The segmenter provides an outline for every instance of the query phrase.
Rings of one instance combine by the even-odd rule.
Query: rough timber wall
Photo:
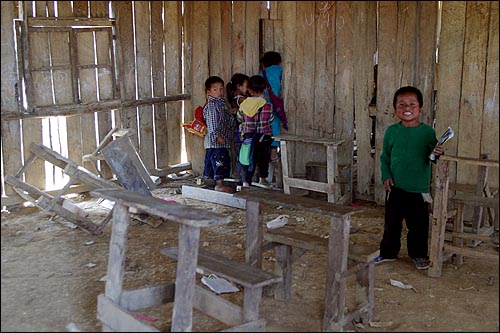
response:
[[[283,58],[283,95],[288,113],[291,134],[346,139],[339,152],[342,185],[358,199],[371,199],[383,204],[383,189],[380,182],[379,157],[384,130],[395,121],[392,103],[393,92],[402,85],[416,85],[424,94],[423,122],[435,123],[438,134],[450,125],[458,135],[447,144],[447,154],[475,157],[488,153],[490,159],[498,159],[498,2],[443,2],[413,1],[269,1],[243,1],[167,1],[161,2],[107,1],[10,2],[2,1],[2,174],[13,174],[21,167],[29,142],[44,143],[78,161],[84,153],[90,152],[111,126],[132,128],[136,133],[134,141],[146,165],[151,168],[180,162],[182,146],[181,122],[191,120],[194,107],[205,102],[204,82],[208,76],[219,75],[227,83],[233,73],[258,74],[259,57],[266,51],[278,50]],[[297,144],[292,151],[294,174],[304,174],[307,161],[325,162],[324,153],[315,147]],[[195,173],[202,174],[204,152],[202,139],[186,132],[185,137],[188,160],[192,162]],[[42,187],[55,176],[55,171],[44,173],[42,165],[27,175],[26,181]],[[454,182],[475,183],[476,170],[454,170]],[[67,137],[51,137],[45,128],[67,126]],[[491,187],[498,188],[498,174],[491,174],[489,180]],[[89,26],[87,30],[74,28],[70,23],[76,20]],[[374,82],[374,58],[378,60],[377,82]],[[369,107],[376,85],[376,105]],[[24,73],[24,82],[18,82],[18,70]],[[26,97],[18,89],[25,84]],[[2,186],[6,194],[11,194],[11,188]]]

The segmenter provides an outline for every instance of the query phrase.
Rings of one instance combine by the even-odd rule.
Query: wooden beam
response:
[[[112,110],[117,110],[140,106],[143,105],[149,105],[174,101],[187,100],[191,98],[191,94],[180,94],[168,96],[149,98],[125,101],[116,100],[101,102],[77,104],[65,105],[60,105],[38,106],[33,108],[33,112],[28,113],[8,112],[2,112],[2,122],[5,121],[30,118],[39,118],[55,116],[66,116],[77,115],[96,112],[102,112]]]

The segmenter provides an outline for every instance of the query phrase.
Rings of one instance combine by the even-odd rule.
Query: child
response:
[[[235,118],[240,105],[247,96],[248,90],[248,84],[249,78],[246,74],[237,73],[232,76],[231,80],[226,87],[228,99],[230,104],[231,112]],[[234,128],[233,142],[231,152],[231,163],[232,177],[236,179],[241,179],[242,166],[238,162],[238,157],[242,141],[239,128],[240,123],[239,123],[236,118]]]
[[[281,91],[282,71],[282,60],[281,56],[278,52],[272,51],[267,51],[263,56],[261,60],[261,65],[262,71],[258,74],[263,77],[263,71],[265,71],[267,79],[272,90],[275,95],[279,96]],[[272,135],[276,136],[280,135],[281,131],[281,122],[279,118],[275,112],[273,112],[274,116],[272,127]],[[274,161],[278,159],[278,155],[277,151],[279,146],[279,141],[273,140],[271,147],[271,155],[270,160]],[[266,101],[270,103],[269,92],[266,91],[265,97]]]
[[[429,265],[428,254],[428,241],[429,221],[428,204],[424,198],[428,196],[430,188],[431,164],[429,156],[432,151],[439,157],[443,152],[443,146],[436,147],[437,141],[435,130],[431,127],[420,122],[418,118],[422,111],[423,99],[422,93],[416,87],[406,86],[397,90],[394,96],[393,105],[396,115],[401,121],[388,127],[384,136],[383,147],[380,158],[381,164],[381,179],[386,190],[384,235],[380,244],[380,256],[374,259],[376,264],[387,261],[396,261],[401,245],[402,222],[405,218],[408,231],[407,238],[407,246],[408,254],[415,264],[417,269],[427,269]]]
[[[266,90],[266,82],[264,78],[258,75],[255,75],[249,78],[248,89],[250,96],[241,103],[240,108],[237,113],[237,119],[241,122],[240,126],[241,138],[247,141],[251,140],[252,146],[251,161],[249,165],[243,165],[244,177],[243,186],[250,186],[255,170],[257,166],[260,179],[259,183],[266,186],[270,186],[266,179],[268,175],[270,146],[272,142],[272,132],[271,125],[274,119],[272,105],[265,100],[263,96]]]
[[[207,102],[203,109],[203,114],[207,127],[207,133],[204,139],[204,147],[206,151],[204,166],[204,179],[215,179],[215,190],[229,193],[234,192],[231,188],[223,185],[223,179],[229,177],[230,165],[230,159],[229,150],[231,143],[232,128],[235,118],[231,115],[224,98],[224,82],[219,76],[211,76],[205,81],[205,86],[207,97]]]

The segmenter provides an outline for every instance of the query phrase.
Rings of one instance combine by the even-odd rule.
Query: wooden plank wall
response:
[[[266,51],[277,50],[283,57],[283,95],[288,113],[290,134],[345,138],[346,142],[339,150],[339,163],[346,166],[346,175],[355,198],[371,198],[383,205],[384,192],[380,181],[379,156],[385,129],[395,121],[392,100],[395,90],[404,85],[416,85],[424,94],[423,121],[430,124],[435,120],[438,134],[451,125],[458,135],[447,144],[447,153],[475,157],[488,152],[491,159],[498,159],[498,4],[494,2],[442,2],[441,14],[437,2],[415,1],[350,2],[336,1],[269,1],[242,1],[175,1],[155,2],[114,1],[109,13],[109,2],[91,1],[57,1],[59,17],[116,18],[116,59],[98,55],[106,52],[109,39],[104,31],[91,35],[80,31],[72,42],[93,45],[88,54],[73,51],[57,36],[67,33],[62,30],[52,34],[31,37],[28,52],[20,62],[36,50],[41,68],[46,65],[43,45],[49,41],[59,57],[52,52],[52,61],[58,62],[60,72],[52,77],[59,88],[51,98],[38,91],[28,88],[30,104],[49,105],[74,99],[72,92],[75,84],[91,84],[83,97],[87,101],[120,99],[126,101],[186,93],[192,95],[190,100],[154,104],[64,118],[69,135],[66,142],[69,157],[78,161],[84,152],[89,152],[112,125],[135,129],[134,142],[146,165],[151,168],[180,162],[183,140],[195,174],[202,174],[205,151],[202,138],[181,131],[180,123],[192,120],[194,107],[205,102],[205,80],[212,75],[219,75],[227,84],[232,74],[239,72],[250,76],[258,73],[260,56]],[[3,174],[12,174],[20,167],[22,154],[19,147],[42,141],[42,122],[48,120],[35,119],[2,121]],[[17,111],[18,104],[12,84],[16,79],[13,48],[2,47],[2,113]],[[309,147],[305,144],[292,150],[294,173],[305,173],[305,162],[325,162],[325,153],[318,147]],[[18,16],[15,1],[2,3],[2,45],[13,45],[11,21]],[[375,154],[371,148],[372,123],[368,106],[373,93],[373,58],[378,50],[378,68],[375,143]],[[55,16],[54,2],[25,2],[24,16]],[[90,68],[91,52],[97,52],[99,65],[117,60],[117,72],[110,74],[99,68],[97,78]],[[454,172],[459,181],[474,183],[475,170],[461,169]],[[80,70],[82,82],[68,82],[67,72]],[[33,86],[44,80],[42,70],[26,83]],[[78,68],[68,68],[67,58],[78,56]],[[45,181],[38,175],[28,175],[34,183],[41,185]],[[498,174],[491,174],[490,185],[498,188]],[[438,40],[439,44],[439,64],[435,65]],[[355,145],[357,158],[355,166],[352,159]],[[116,88],[111,84],[116,76]]]
[[[437,85],[436,130],[438,134],[444,132],[449,125],[455,130],[456,137],[446,144],[446,154],[478,158],[482,154],[487,154],[490,159],[499,159],[498,141],[499,137],[499,52],[498,2],[448,2],[444,1],[442,11],[441,33],[439,41],[439,61]],[[457,171],[455,163],[451,163],[450,181],[468,184],[477,184],[477,168],[459,166]],[[498,188],[498,169],[492,169],[489,173],[489,183],[491,187]]]

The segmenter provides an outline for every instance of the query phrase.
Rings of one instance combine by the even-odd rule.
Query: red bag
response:
[[[274,94],[266,76],[265,69],[263,72],[263,77],[265,78],[270,98],[273,109],[276,113],[278,117],[281,121],[285,130],[288,130],[286,113],[285,110],[284,106],[284,102],[282,98]]]
[[[197,135],[201,137],[203,137],[206,135],[207,129],[206,123],[203,116],[203,109],[206,104],[202,107],[203,106],[197,106],[194,111],[194,118],[195,118],[192,122],[188,123],[183,123],[182,126],[189,132]]]

